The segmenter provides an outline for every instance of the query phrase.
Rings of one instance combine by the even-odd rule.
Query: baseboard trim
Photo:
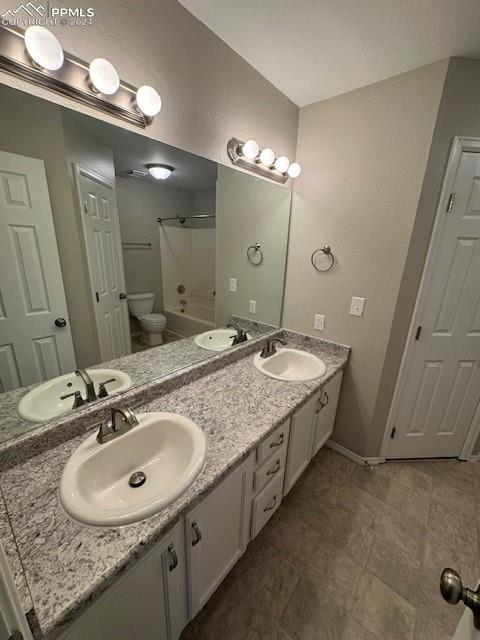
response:
[[[352,460],[361,465],[376,465],[385,462],[384,458],[378,457],[363,457],[354,452],[347,448],[331,440],[326,441],[326,446],[332,449],[344,456]]]

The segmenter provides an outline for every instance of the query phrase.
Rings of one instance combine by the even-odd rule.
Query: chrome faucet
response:
[[[138,420],[135,414],[131,409],[122,407],[111,407],[111,423],[101,423],[97,437],[97,441],[99,444],[103,444],[112,440],[126,433],[139,424]]]
[[[236,336],[233,336],[233,339],[232,346],[237,345],[244,342],[248,340],[248,337],[246,333],[242,328],[237,325],[233,323],[230,323],[226,325],[227,328],[231,328],[235,330],[236,332]]]
[[[76,375],[80,377],[85,385],[86,391],[86,402],[92,402],[97,400],[97,396],[94,385],[93,381],[88,373],[85,369],[77,369],[75,372]]]
[[[260,357],[267,358],[273,355],[277,352],[275,346],[276,342],[283,345],[287,345],[286,341],[277,337],[273,338],[267,338],[266,344],[261,352]]]

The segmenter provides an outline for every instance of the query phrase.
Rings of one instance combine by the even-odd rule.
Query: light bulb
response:
[[[296,162],[294,162],[289,166],[288,170],[288,174],[290,178],[296,178],[300,175],[302,168],[300,164]]]
[[[143,85],[136,91],[136,101],[138,107],[143,114],[149,117],[153,117],[160,112],[162,105],[161,97],[153,87],[147,85]]]
[[[249,159],[253,160],[258,156],[259,150],[259,145],[254,139],[250,139],[243,143],[241,151],[244,156]]]
[[[270,167],[274,164],[275,160],[275,155],[274,151],[270,148],[266,148],[262,150],[262,151],[259,158],[261,163],[269,167]]]
[[[148,171],[155,179],[160,180],[164,180],[168,178],[171,174],[173,172],[173,168],[165,165],[154,165],[149,167],[148,166]]]
[[[90,63],[89,70],[90,79],[94,89],[103,94],[108,95],[114,95],[120,86],[120,79],[118,73],[113,65],[107,60],[103,58],[96,58]]]
[[[60,69],[64,61],[64,55],[62,47],[55,35],[47,29],[41,26],[29,26],[25,32],[25,46],[30,57],[36,64],[46,70],[53,71]]]
[[[288,170],[289,166],[289,161],[288,157],[284,156],[281,156],[276,159],[274,166],[279,172],[284,173]]]

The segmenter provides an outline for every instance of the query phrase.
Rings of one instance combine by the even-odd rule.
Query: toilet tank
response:
[[[147,314],[152,313],[154,307],[155,297],[153,293],[147,292],[145,293],[127,294],[127,299],[130,315],[135,317],[139,317]]]

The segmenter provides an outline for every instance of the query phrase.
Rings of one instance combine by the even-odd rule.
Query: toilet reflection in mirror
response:
[[[32,387],[78,370],[99,367],[124,372],[134,387],[210,357],[234,345],[237,329],[225,332],[232,320],[251,339],[280,326],[291,194],[288,188],[241,172],[11,88],[2,85],[0,92],[0,405],[0,442],[23,433],[28,427],[15,408]],[[247,248],[260,242],[265,260],[259,266],[248,261]],[[69,397],[73,390],[66,384],[57,393]],[[208,339],[196,341],[195,337],[208,332]]]

